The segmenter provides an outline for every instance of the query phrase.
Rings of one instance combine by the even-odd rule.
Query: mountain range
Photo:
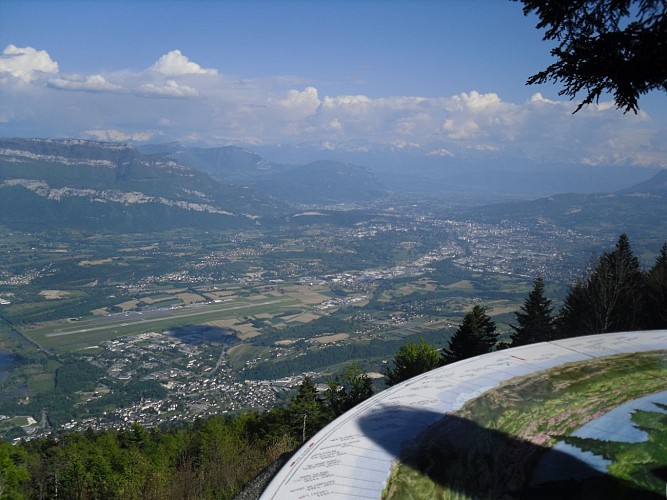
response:
[[[286,213],[286,207],[279,202],[258,195],[250,189],[217,182],[204,173],[159,154],[147,155],[128,145],[77,140],[1,139],[0,144],[0,224],[23,229],[71,227],[94,230],[136,231],[195,225],[206,227],[245,227],[264,221],[269,221]]]
[[[386,195],[386,190],[372,169],[358,165],[331,160],[320,160],[301,165],[270,163],[259,155],[234,146],[210,148],[184,147],[176,143],[169,143],[161,151],[159,146],[152,146],[146,151],[159,152],[182,164],[191,166],[206,173],[219,182],[248,186],[265,195],[283,201],[300,204],[328,204],[365,202]]]
[[[478,178],[481,184],[507,183],[507,171],[490,169],[470,172],[466,183],[462,184],[464,165],[445,173],[433,165],[413,174],[409,164],[404,169],[402,184],[398,182],[398,169],[385,165],[372,168],[330,159],[313,161],[298,165],[268,162],[260,155],[237,147],[195,148],[173,143],[135,147],[124,144],[77,140],[23,139],[0,139],[0,224],[19,229],[68,228],[111,231],[149,231],[179,227],[240,228],[285,221],[308,207],[324,208],[336,205],[348,208],[382,199],[396,193],[417,199],[425,193],[441,195],[443,201],[454,195],[478,200],[468,190]],[[667,188],[667,171],[659,171],[649,179],[615,191],[604,193],[606,171],[597,167],[584,175],[599,177],[600,193],[559,194],[530,200],[508,202],[471,209],[468,214],[484,220],[548,220],[560,224],[601,224],[606,220],[616,225],[621,220],[638,226],[663,223]],[[509,181],[517,183],[526,169],[516,167]],[[651,176],[652,171],[637,172],[627,173],[629,179]],[[547,180],[564,173],[554,170],[540,174]],[[523,196],[523,187],[513,191],[515,197]],[[475,195],[484,198],[484,190]],[[529,180],[538,176],[524,175]]]
[[[477,220],[492,223],[498,223],[504,220],[534,224],[554,224],[565,228],[578,230],[584,234],[605,234],[614,240],[620,233],[628,233],[634,241],[638,241],[655,250],[656,246],[664,241],[667,234],[667,170],[661,170],[648,180],[615,192],[586,194],[572,193],[560,194],[528,201],[507,202],[476,207],[468,210],[466,215]]]

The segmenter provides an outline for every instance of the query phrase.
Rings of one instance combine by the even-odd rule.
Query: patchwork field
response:
[[[438,285],[435,281],[423,278],[412,283],[402,286],[394,291],[397,295],[406,296],[416,292],[425,291],[430,292],[435,291]]]
[[[233,319],[216,320],[205,323],[206,325],[232,329],[238,332],[239,339],[246,340],[261,335],[261,331],[255,327],[252,323],[245,321],[241,318],[231,318]]]
[[[450,289],[461,290],[470,290],[474,289],[474,284],[469,280],[462,280],[447,286],[446,288]]]
[[[84,260],[79,262],[79,266],[85,267],[90,266],[95,266],[112,263],[114,260],[114,258],[104,258],[106,259],[90,260]]]
[[[231,364],[236,369],[240,369],[248,362],[262,357],[269,352],[268,348],[243,343],[245,344],[239,344],[230,348],[227,353]]]
[[[128,335],[188,325],[209,323],[224,320],[237,321],[240,316],[263,314],[271,316],[298,305],[296,301],[289,297],[273,298],[261,301],[253,297],[253,301],[237,300],[223,303],[203,304],[187,307],[182,307],[141,312],[135,311],[84,319],[73,323],[68,321],[57,321],[22,329],[24,335],[43,348],[63,352],[75,350],[99,344],[104,341]],[[251,336],[257,331],[248,329],[244,333]],[[132,305],[125,303],[128,308]],[[237,329],[237,325],[231,327]]]
[[[294,285],[286,286],[281,288],[284,294],[293,298],[306,305],[315,305],[330,299],[331,297],[329,288],[322,286]]]
[[[486,306],[486,310],[488,315],[492,317],[498,316],[504,314],[510,313],[515,311],[518,309],[517,305],[512,304],[508,301],[490,301]]]
[[[65,298],[70,296],[71,294],[70,292],[62,290],[43,290],[38,293],[47,300],[55,300]]]
[[[335,342],[348,339],[351,335],[344,333],[339,334],[329,335],[317,337],[310,339],[312,341],[317,343],[324,344]]]

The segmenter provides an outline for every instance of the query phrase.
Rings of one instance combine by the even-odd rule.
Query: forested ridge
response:
[[[248,412],[232,416],[216,416],[186,424],[148,429],[136,425],[127,430],[59,434],[48,438],[21,442],[16,445],[0,442],[0,497],[9,499],[36,498],[108,499],[231,498],[263,469],[280,457],[290,453],[330,421],[373,394],[373,383],[357,365],[351,364],[343,373],[328,381],[328,390],[319,394],[313,380],[307,377],[297,392],[285,406],[262,412]],[[549,298],[545,297],[545,285],[542,277],[536,277],[533,287],[516,317],[510,342],[499,342],[494,323],[480,304],[467,312],[447,347],[440,351],[434,344],[409,342],[394,347],[394,356],[385,372],[387,385],[392,385],[442,365],[495,350],[561,338],[619,331],[667,328],[667,243],[663,246],[653,266],[647,270],[641,268],[626,235],[621,235],[614,248],[598,257],[583,276],[572,284],[560,312],[556,314]],[[62,396],[81,383],[75,371],[60,371],[56,381]],[[346,353],[352,356],[365,356],[371,344]],[[304,363],[308,366],[318,360],[314,357]]]

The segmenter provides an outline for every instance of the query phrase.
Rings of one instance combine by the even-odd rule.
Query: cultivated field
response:
[[[266,315],[270,317],[283,311],[300,305],[297,301],[290,297],[277,297],[265,298],[252,297],[221,303],[200,304],[190,307],[180,307],[139,312],[135,311],[105,316],[99,316],[74,322],[63,321],[51,322],[22,330],[22,333],[43,348],[63,352],[82,349],[119,337],[151,331],[158,331],[186,325],[203,325],[223,321],[236,322],[244,316]],[[256,335],[256,331],[248,329],[244,332],[247,336]],[[238,325],[232,324],[231,328],[237,329]]]

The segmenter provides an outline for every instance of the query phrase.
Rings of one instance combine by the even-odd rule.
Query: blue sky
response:
[[[533,18],[524,18],[521,3],[499,0],[401,1],[162,1],[60,1],[2,0],[0,12],[0,135],[65,137],[144,142],[178,141],[209,145],[305,144],[327,150],[384,147],[452,157],[468,153],[516,155],[537,161],[562,161],[595,165],[667,165],[666,94],[649,95],[640,101],[640,115],[624,115],[606,101],[571,116],[575,103],[559,97],[557,85],[525,86],[526,78],[547,66],[552,59]]]

